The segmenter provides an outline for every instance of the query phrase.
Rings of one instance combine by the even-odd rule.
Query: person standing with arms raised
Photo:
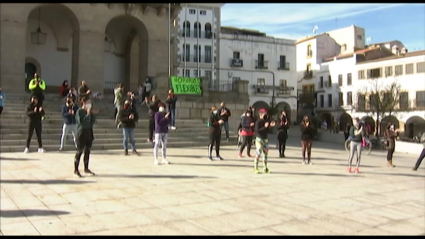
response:
[[[74,143],[76,148],[77,148],[77,138],[76,140],[77,132],[77,124],[75,115],[79,108],[73,101],[72,97],[67,97],[65,105],[62,108],[62,114],[64,121],[63,127],[62,131],[61,144],[59,151],[61,151],[64,149],[67,136],[70,132],[71,132],[74,139]]]
[[[289,124],[288,120],[284,111],[282,111],[278,128],[278,135],[277,135],[279,151],[279,157],[281,158],[285,158],[286,140],[287,142],[288,134]]]
[[[37,97],[35,95],[31,97],[31,103],[27,106],[26,110],[26,114],[29,118],[28,135],[26,143],[26,147],[24,151],[24,153],[28,153],[29,151],[30,144],[33,134],[34,130],[35,130],[37,138],[38,144],[38,152],[40,153],[44,153],[45,151],[42,146],[42,140],[41,136],[42,130],[42,117],[43,117],[45,113],[42,106],[39,106],[39,105]]]
[[[43,106],[44,98],[45,100],[44,92],[46,88],[46,82],[42,79],[40,77],[36,72],[34,75],[34,78],[30,81],[29,86],[29,90],[31,90],[31,96],[36,96],[38,101],[38,107],[42,107]],[[41,119],[43,120],[44,118],[44,114]]]
[[[173,90],[171,88],[168,92],[168,94],[166,102],[168,104],[168,108],[170,115],[170,127],[173,131],[174,130],[176,129],[175,124],[175,118],[176,114],[175,114],[177,98],[174,94]]]
[[[154,164],[157,165],[159,164],[158,159],[158,150],[160,143],[162,147],[162,160],[161,164],[169,164],[166,153],[167,147],[168,133],[168,129],[170,113],[166,113],[165,107],[167,106],[163,103],[161,102],[157,105],[159,106],[158,113],[157,111],[154,115],[155,127],[154,133],[155,131],[155,136],[153,153],[154,157]]]
[[[261,156],[262,157],[263,165],[263,169],[265,173],[270,173],[270,171],[267,165],[268,154],[269,148],[268,135],[270,128],[270,127],[274,127],[276,123],[274,121],[270,121],[270,120],[267,114],[267,110],[265,109],[261,109],[258,111],[259,115],[259,119],[256,121],[255,126],[255,132],[256,140],[255,138],[256,149],[256,153],[254,169],[254,173],[259,173],[258,167],[258,163]]]
[[[213,160],[212,155],[212,150],[215,144],[216,158],[216,159],[220,160],[224,160],[223,159],[220,155],[220,151],[221,131],[221,126],[224,122],[220,117],[219,113],[216,107],[212,105],[211,109],[211,113],[207,124],[209,128],[209,139],[208,154],[208,158],[211,162]]]
[[[78,99],[81,104],[83,98],[90,98],[91,91],[87,85],[87,84],[84,80],[83,82],[82,80],[81,85],[78,89]]]
[[[231,117],[231,113],[230,111],[226,106],[225,102],[221,102],[220,116],[224,123],[221,126],[220,130],[222,130],[222,129],[224,125],[226,136],[226,140],[228,141],[230,140],[229,135],[229,122],[228,122],[230,115]]]
[[[128,98],[124,103],[123,109],[120,111],[120,115],[119,117],[121,124],[123,132],[123,137],[124,155],[128,155],[128,141],[130,141],[130,144],[132,149],[132,153],[135,155],[139,155],[139,154],[136,150],[134,135],[136,122],[138,121],[139,117],[135,107],[132,107],[131,101]]]

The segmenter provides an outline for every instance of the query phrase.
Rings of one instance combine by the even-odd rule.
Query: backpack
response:
[[[209,129],[210,125],[209,119],[206,123],[206,124]]]

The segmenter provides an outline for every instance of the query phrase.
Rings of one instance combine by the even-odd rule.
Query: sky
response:
[[[371,41],[366,43],[369,44],[397,40],[402,42],[410,52],[418,50],[425,50],[425,4],[225,4],[221,10],[221,25],[257,30],[265,33],[270,36],[296,40],[304,37],[313,35],[313,27],[318,26],[317,34],[354,25],[364,28],[366,33],[366,37]]]

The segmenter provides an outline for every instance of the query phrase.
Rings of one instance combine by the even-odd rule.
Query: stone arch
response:
[[[114,51],[105,53],[104,76],[105,85],[107,84],[116,85],[116,83],[124,83],[127,89],[135,90],[140,82],[144,81],[148,75],[148,40],[149,38],[148,31],[144,23],[139,19],[130,15],[121,15],[113,18],[108,22],[105,28],[105,34],[110,42],[104,44],[112,44]]]
[[[187,19],[183,24],[183,36],[190,37],[190,31],[191,25],[189,21]]]
[[[393,115],[389,115],[382,118],[380,125],[380,132],[383,133],[386,129],[389,123],[393,124],[398,130],[400,126],[400,123],[398,119],[394,116]]]
[[[207,22],[204,27],[205,31],[205,34],[206,38],[211,38],[212,36],[212,27],[210,23],[208,22]]]
[[[36,71],[40,77],[44,76],[42,75],[42,71],[40,63],[35,59],[31,57],[26,57],[25,61],[26,65],[28,63],[32,64],[36,67]]]
[[[327,129],[331,129],[332,127],[332,116],[331,114],[327,112],[324,112],[320,114],[320,120],[322,125],[324,121],[327,123]]]
[[[263,101],[259,101],[255,102],[252,106],[254,109],[254,116],[258,117],[258,110],[262,108],[268,109],[270,108],[269,104]]]
[[[423,117],[417,116],[411,116],[406,120],[405,127],[404,132],[405,130],[405,134],[408,138],[412,138],[420,133],[424,133],[425,131],[425,120]]]
[[[374,119],[370,116],[365,116],[361,118],[361,121],[363,121],[370,125],[371,132],[368,133],[371,134],[375,132],[376,130],[376,123]]]
[[[353,124],[353,120],[351,116],[348,114],[344,112],[340,117],[339,120],[340,126],[340,130],[344,130],[346,128],[347,124],[353,125],[351,124]]]
[[[286,102],[279,102],[276,106],[276,107],[278,110],[278,114],[282,114],[281,113],[283,110],[286,114],[288,121],[289,122],[291,122],[291,109],[290,105]]]

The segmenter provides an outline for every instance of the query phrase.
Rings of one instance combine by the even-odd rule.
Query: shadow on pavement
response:
[[[23,158],[10,158],[0,157],[0,161],[7,160],[12,160],[10,161],[14,160],[18,161],[22,161],[29,160],[27,161],[32,160],[39,160],[37,159]]]
[[[93,181],[81,181],[63,180],[59,180],[61,179],[55,180],[10,180],[6,179],[0,181],[1,184],[8,184],[6,183],[13,184],[82,184],[93,183]]]
[[[102,174],[104,175],[97,174],[96,177],[116,178],[164,178],[179,179],[183,179],[202,178],[217,178],[215,177],[206,176],[188,175],[133,175],[113,174]]]
[[[168,155],[167,153],[167,157],[172,157],[187,158],[207,158],[207,156],[205,155],[201,156],[189,155]]]
[[[368,173],[364,173],[367,174],[382,175],[397,176],[414,177],[425,178],[425,175],[421,174],[417,174],[413,173],[411,174],[399,173],[386,173],[370,172],[366,172]]]
[[[303,173],[285,172],[273,172],[273,170],[271,174],[275,174],[290,175],[310,176],[320,176],[337,177],[363,177],[363,175],[359,174],[352,173],[338,174],[328,174],[310,173]]]
[[[24,209],[20,210],[4,210],[0,211],[0,217],[9,218],[23,217],[38,216],[44,216],[61,215],[70,214],[69,212],[65,211],[44,210],[33,209]]]

